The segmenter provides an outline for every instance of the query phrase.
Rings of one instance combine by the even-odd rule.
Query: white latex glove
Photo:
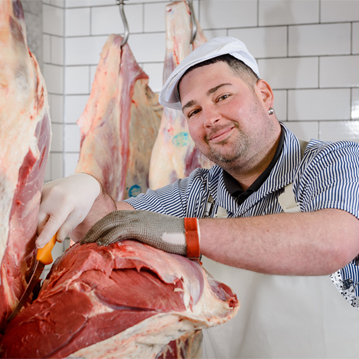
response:
[[[85,219],[98,195],[101,193],[101,185],[95,178],[87,174],[80,173],[64,178],[55,180],[44,185],[42,191],[42,197],[38,219],[38,226],[37,230],[39,235],[36,242],[37,248],[42,248],[57,233],[57,241],[61,242]]]

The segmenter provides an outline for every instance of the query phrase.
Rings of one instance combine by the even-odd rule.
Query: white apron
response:
[[[224,324],[213,328],[204,330],[203,357],[207,359],[261,358],[316,358],[320,359],[325,358],[359,358],[359,311],[352,307],[342,296],[333,284],[329,276],[306,277],[298,276],[282,276],[261,274],[224,265],[202,257],[203,266],[218,280],[225,283],[236,293],[241,304],[240,310],[235,318]],[[292,188],[288,187],[279,200],[284,212],[298,212],[299,208],[293,198]]]

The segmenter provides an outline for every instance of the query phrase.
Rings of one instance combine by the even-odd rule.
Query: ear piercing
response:
[[[271,106],[268,111],[268,115],[273,115],[274,114],[274,110]]]

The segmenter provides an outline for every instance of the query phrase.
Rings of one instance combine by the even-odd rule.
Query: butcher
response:
[[[116,203],[103,191],[99,182],[92,176],[82,173],[47,183],[43,188],[39,217],[37,246],[42,247],[56,233],[60,243],[67,235],[82,243],[95,242],[104,246],[129,237],[163,250],[203,261],[213,275],[222,279],[235,290],[242,305],[239,315],[222,327],[206,330],[204,344],[204,358],[267,358],[271,357],[302,358],[357,357],[359,346],[356,335],[359,325],[358,298],[359,208],[359,145],[350,141],[326,142],[314,140],[304,144],[276,117],[273,92],[270,85],[261,78],[256,61],[241,41],[230,37],[219,37],[208,41],[186,57],[172,73],[162,89],[159,99],[162,105],[182,111],[188,123],[189,133],[198,149],[215,164],[211,169],[195,169],[189,176],[157,190],[150,190],[133,198]]]

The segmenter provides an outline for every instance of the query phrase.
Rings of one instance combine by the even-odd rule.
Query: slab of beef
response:
[[[162,113],[162,107],[158,102],[158,96],[152,92],[148,85],[148,77],[139,66],[135,60],[128,44],[121,48],[122,37],[118,35],[111,35],[104,46],[101,54],[101,58],[97,68],[89,100],[83,113],[79,119],[78,124],[81,130],[81,147],[80,156],[76,172],[85,172],[91,174],[101,181],[106,191],[117,201],[133,196],[148,189],[148,178],[150,157],[152,148],[157,135]]]
[[[157,138],[151,154],[150,171],[150,189],[156,189],[172,183],[179,178],[183,178],[187,176],[195,169],[199,167],[205,168],[209,168],[214,164],[201,154],[195,146],[188,132],[187,121],[182,112],[174,109],[164,108],[163,114]],[[186,1],[177,1],[166,6],[166,53],[163,77],[165,82],[170,74],[178,65],[192,50],[192,46],[190,40],[192,35],[190,11]],[[200,26],[197,21],[198,32],[195,40],[193,44],[193,50],[202,44],[207,41],[202,31]]]
[[[239,304],[236,297],[227,286],[214,280],[202,267],[199,263],[178,255],[170,254],[135,241],[128,240],[105,247],[93,243],[85,245],[74,245],[55,263],[37,299],[20,313],[8,326],[1,342],[1,358],[62,358],[66,357],[97,358],[156,358],[167,343],[195,330],[220,324],[234,317],[238,310]],[[177,357],[167,349],[164,358]]]
[[[0,147],[0,283],[0,326],[4,327],[6,319],[15,307],[26,286],[33,261],[38,211],[49,148],[50,136],[50,126],[47,94],[43,78],[36,60],[27,47],[24,15],[20,1],[0,0],[0,7]]]

